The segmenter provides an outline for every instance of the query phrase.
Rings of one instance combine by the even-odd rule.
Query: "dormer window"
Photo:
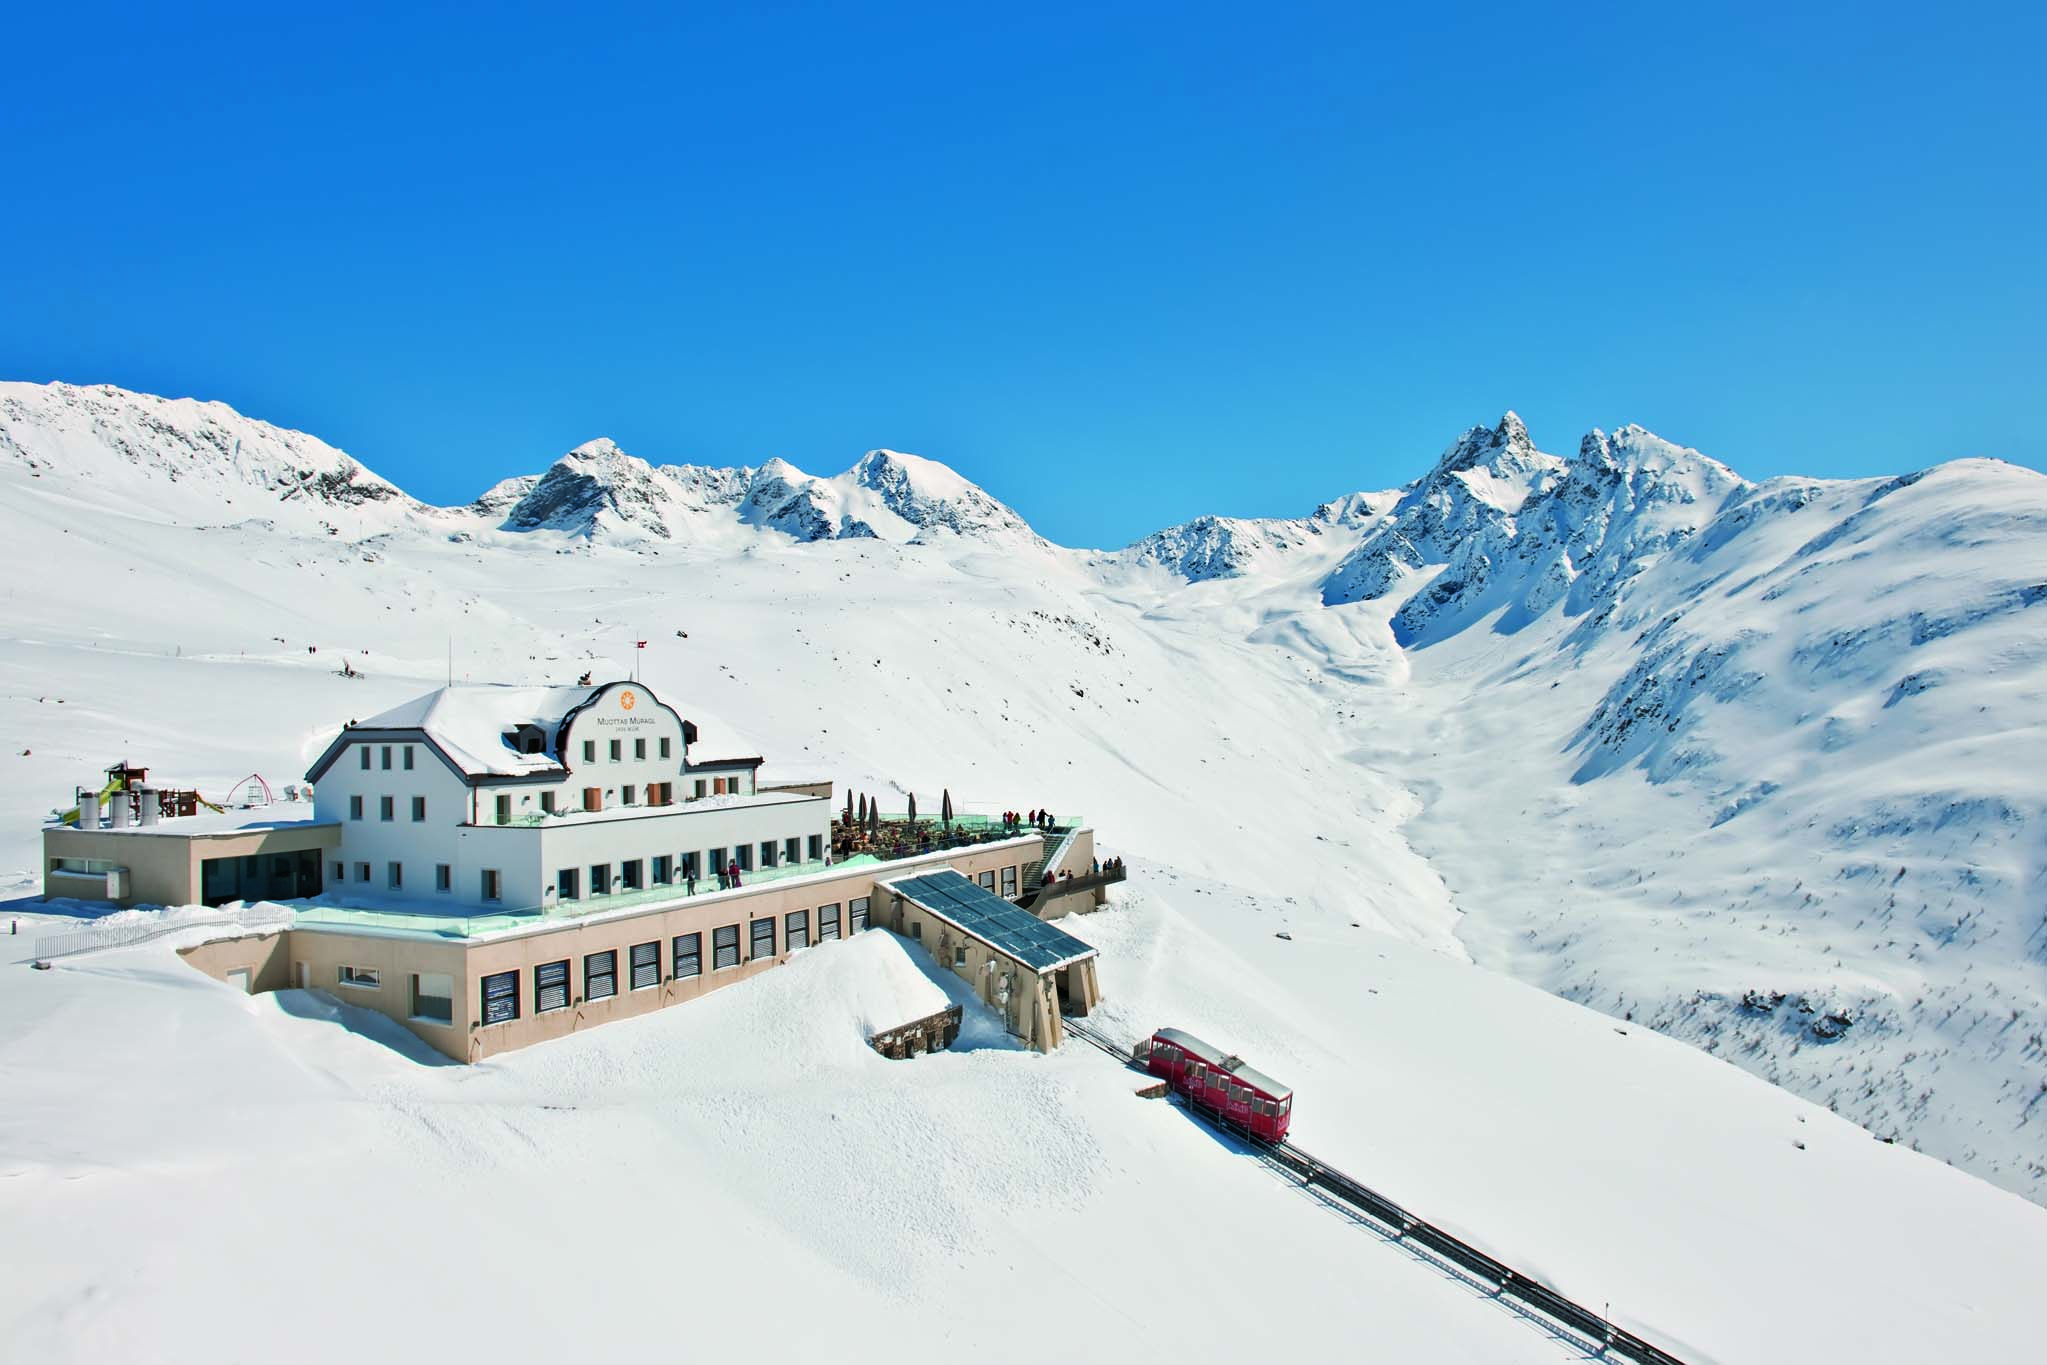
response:
[[[520,754],[537,755],[544,754],[546,750],[546,736],[543,728],[530,722],[513,727],[505,733],[507,745]]]

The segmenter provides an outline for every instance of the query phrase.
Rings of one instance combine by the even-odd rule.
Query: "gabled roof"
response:
[[[536,781],[562,777],[568,767],[561,753],[563,728],[610,687],[630,684],[663,710],[675,714],[647,685],[614,679],[593,685],[551,686],[468,684],[438,688],[371,717],[342,731],[306,774],[307,781],[318,782],[349,742],[419,736],[455,773],[471,783],[492,779]],[[687,764],[678,763],[678,770],[760,767],[760,757],[702,759],[687,754]],[[505,737],[523,724],[536,727],[545,738],[541,753],[520,753]],[[744,749],[747,743],[720,725],[723,743]],[[692,726],[684,720],[686,745]]]
[[[306,779],[317,783],[350,740],[375,739],[385,735],[420,735],[454,772],[468,780],[493,777],[519,778],[559,774],[563,768],[555,755],[559,725],[564,716],[602,689],[596,686],[514,686],[483,684],[438,688],[344,729],[307,772]],[[525,723],[540,728],[547,740],[541,753],[520,753],[505,741],[506,733]]]
[[[880,883],[972,937],[1042,973],[1097,954],[1096,949],[1014,905],[953,870],[944,870]]]
[[[468,774],[517,776],[561,767],[554,754],[558,727],[564,716],[602,689],[594,686],[515,686],[484,684],[441,688],[367,719],[361,729],[419,729],[431,737],[457,766]],[[504,734],[522,724],[536,725],[546,736],[546,751],[535,754],[520,754],[505,743]]]

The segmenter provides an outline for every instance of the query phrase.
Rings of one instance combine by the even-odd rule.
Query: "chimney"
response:
[[[108,809],[111,816],[111,827],[118,830],[127,828],[130,822],[130,805],[128,792],[123,791],[114,793]]]
[[[96,792],[91,789],[80,787],[77,791],[78,828],[82,830],[97,830],[100,826],[98,798]]]
[[[157,824],[161,813],[161,802],[157,789],[143,787],[136,790],[139,807],[139,824],[146,827]]]

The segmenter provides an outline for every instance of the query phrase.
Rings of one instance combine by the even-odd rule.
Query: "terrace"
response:
[[[636,890],[533,906],[443,909],[412,900],[338,891],[296,904],[295,927],[397,937],[469,940],[547,928],[574,922],[624,917],[648,911],[744,897],[765,887],[811,879],[822,881],[870,870],[879,878],[893,865],[933,858],[955,849],[1029,840],[1051,848],[1083,823],[1076,818],[1061,818],[1050,832],[985,816],[956,816],[949,822],[884,814],[855,829],[842,820],[833,822],[833,859],[795,863],[743,873],[739,888],[720,887],[714,877],[701,878],[693,895],[680,880]],[[1042,855],[1033,849],[1022,858],[1027,870],[1038,863]]]

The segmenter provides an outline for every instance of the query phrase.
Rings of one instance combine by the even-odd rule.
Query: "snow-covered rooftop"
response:
[[[133,835],[158,835],[190,838],[287,829],[314,825],[313,806],[308,802],[282,802],[254,808],[204,812],[190,816],[165,818],[149,825],[134,823],[118,828],[105,824],[86,833]]]
[[[600,689],[595,686],[517,686],[497,684],[467,684],[436,689],[369,718],[360,725],[374,729],[420,729],[467,773],[515,776],[559,768],[553,752],[561,718]],[[547,752],[519,753],[505,742],[505,732],[521,724],[536,724],[546,732]]]

